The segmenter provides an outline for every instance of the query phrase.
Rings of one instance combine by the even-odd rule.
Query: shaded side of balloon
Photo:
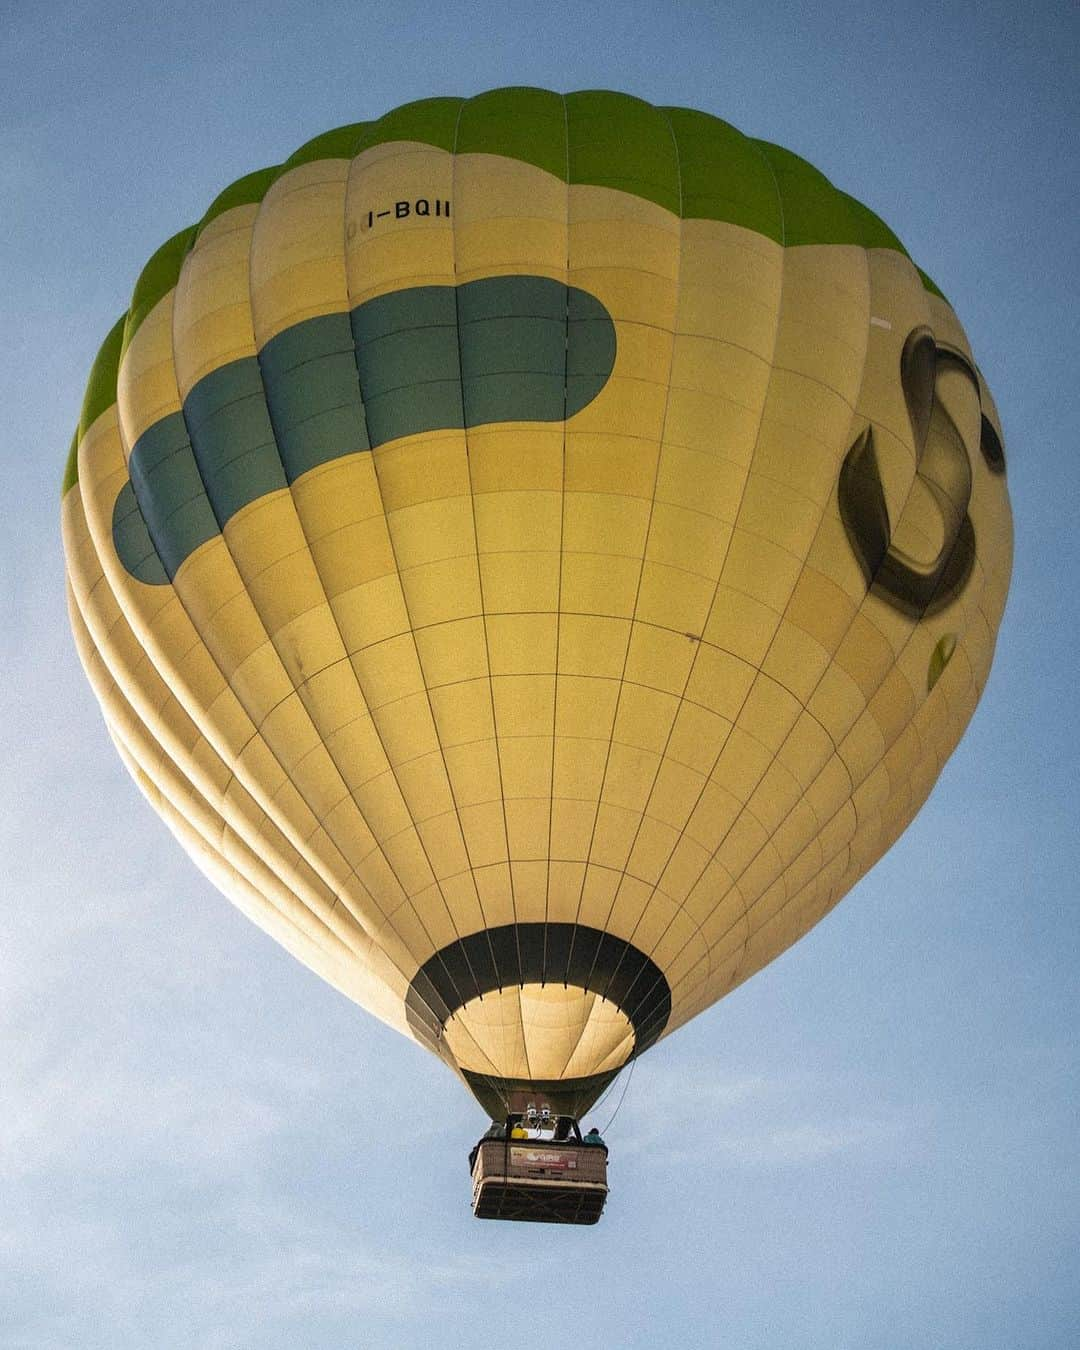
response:
[[[181,409],[147,428],[131,451],[128,482],[116,498],[112,535],[118,556],[129,573],[147,584],[166,584],[195,549],[221,532],[228,520],[249,503],[286,486],[318,465],[413,434],[505,422],[561,423],[587,407],[603,389],[615,365],[615,327],[604,305],[588,292],[542,277],[508,275],[451,286],[418,286],[376,297],[350,311],[307,319],[271,339],[257,356],[229,362],[195,384]]]

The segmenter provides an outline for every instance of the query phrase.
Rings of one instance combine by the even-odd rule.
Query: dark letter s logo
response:
[[[944,607],[960,594],[970,577],[975,557],[975,535],[968,513],[972,484],[971,460],[961,432],[935,393],[938,375],[946,369],[960,370],[978,385],[978,378],[962,357],[938,347],[928,329],[914,329],[905,344],[901,360],[901,382],[914,435],[917,459],[916,480],[922,491],[912,493],[897,524],[909,524],[925,536],[943,540],[933,560],[923,562],[893,543],[894,528],[890,522],[871,428],[867,428],[850,448],[841,468],[838,487],[839,507],[847,535],[870,589],[899,611],[915,619]]]

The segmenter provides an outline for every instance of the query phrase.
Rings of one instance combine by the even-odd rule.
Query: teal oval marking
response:
[[[606,307],[588,292],[542,277],[522,275],[481,279],[458,286],[414,287],[375,298],[349,312],[309,318],[273,338],[257,356],[229,363],[197,382],[182,409],[151,426],[134,445],[129,464],[130,482],[118,496],[113,515],[113,538],[118,555],[129,573],[152,585],[171,580],[184,560],[246,504],[289,484],[317,465],[415,433],[505,422],[561,422],[577,414],[596,398],[612,373],[616,354],[616,330]]]
[[[154,585],[167,583],[169,578],[151,538],[134,492],[130,479],[124,485],[114,505],[112,528],[116,550],[128,571],[139,580]]]

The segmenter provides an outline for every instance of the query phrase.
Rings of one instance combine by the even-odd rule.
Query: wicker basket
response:
[[[478,1145],[473,1170],[473,1210],[476,1217],[536,1222],[594,1224],[600,1218],[607,1195],[607,1148],[568,1142],[484,1139]]]

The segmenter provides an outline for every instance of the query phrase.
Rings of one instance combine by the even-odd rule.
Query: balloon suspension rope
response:
[[[637,1061],[636,1058],[631,1064],[630,1072],[624,1084],[623,1090],[615,1110],[605,1126],[603,1127],[602,1134],[606,1134],[610,1128],[618,1114],[626,1097]]]

